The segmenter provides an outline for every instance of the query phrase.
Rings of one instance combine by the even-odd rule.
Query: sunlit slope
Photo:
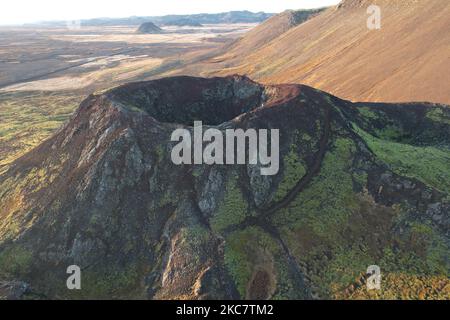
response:
[[[224,54],[219,56],[216,61],[222,61],[228,59],[238,58],[251,54],[257,49],[262,47],[291,29],[324,11],[326,9],[315,9],[311,10],[287,10],[270,18],[261,24],[247,32],[243,37],[237,40],[227,47]]]

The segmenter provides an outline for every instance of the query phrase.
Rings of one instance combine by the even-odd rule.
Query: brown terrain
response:
[[[300,10],[302,11],[288,10],[270,18],[256,27],[245,33],[244,37],[233,42],[228,46],[224,47],[228,54],[224,58],[231,56],[240,57],[250,54],[267,44],[292,28],[304,22],[325,10],[323,9],[318,9],[314,10]]]
[[[245,74],[264,83],[303,83],[334,94],[345,99],[360,101],[389,101],[393,102],[424,101],[450,103],[450,18],[450,2],[439,0],[347,0],[335,7],[331,8],[306,22],[279,34],[271,30],[285,30],[278,25],[281,20],[287,26],[283,15],[273,18],[250,32],[231,48],[210,59],[183,69],[178,73],[209,75]],[[366,11],[367,7],[373,3],[381,7],[381,30],[368,30],[366,21],[369,16]],[[259,35],[267,35],[267,41]]]

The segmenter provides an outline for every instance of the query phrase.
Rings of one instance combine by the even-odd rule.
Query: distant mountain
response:
[[[262,85],[239,75],[224,78],[177,77],[124,85],[102,94],[88,97],[71,118],[55,135],[13,163],[8,171],[0,176],[0,297],[75,299],[328,299],[332,298],[363,299],[449,299],[450,166],[448,146],[450,139],[450,108],[431,104],[385,104],[351,103],[304,85]],[[192,134],[194,120],[202,120],[206,128],[216,128],[220,135],[231,129],[259,129],[280,128],[280,171],[275,176],[260,176],[261,165],[175,165],[171,160],[171,135],[175,129],[184,128]],[[382,290],[366,291],[367,267],[374,264],[382,268]],[[82,269],[82,290],[66,290],[67,268],[75,264]]]
[[[151,21],[158,25],[169,25],[177,22],[178,21],[190,21],[191,23],[206,24],[231,23],[258,23],[263,21],[272,16],[274,14],[261,12],[255,13],[248,11],[232,11],[230,12],[211,14],[175,15],[157,16],[148,16],[136,17],[138,16],[123,18],[100,18],[84,20],[81,20],[81,24],[85,26],[109,26],[132,25],[140,25],[148,21]],[[66,21],[49,21],[45,22],[37,23],[37,25],[44,26],[66,26]]]
[[[166,22],[164,22],[164,25],[169,26],[183,26],[198,27],[202,27],[203,25],[199,22],[194,19],[190,18],[174,18],[173,20],[168,18]]]
[[[140,34],[159,34],[163,32],[163,30],[151,22],[146,22],[142,24],[141,24],[137,31],[136,32]]]
[[[233,23],[257,23],[261,22],[265,20],[273,15],[272,13],[268,13],[260,12],[255,13],[248,11],[232,11],[230,12],[221,13],[213,14],[204,14],[182,15],[170,15],[159,17],[154,17],[154,22],[160,24],[167,24],[182,19],[186,19],[197,22],[201,24]]]
[[[434,0],[346,0],[339,5],[325,11],[307,21],[279,35],[270,28],[270,23],[286,20],[282,15],[273,18],[245,37],[231,48],[227,47],[218,55],[197,65],[191,65],[182,74],[197,74],[206,76],[235,74],[246,74],[260,81],[270,83],[302,83],[313,86],[346,99],[358,101],[390,101],[395,102],[418,101],[430,101],[450,104],[450,13],[450,1]],[[368,14],[366,9],[373,4],[381,7],[381,30],[372,30],[367,27]],[[256,44],[258,50],[251,50],[251,44]]]

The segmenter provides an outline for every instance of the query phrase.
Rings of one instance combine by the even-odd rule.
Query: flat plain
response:
[[[196,60],[212,55],[226,43],[240,37],[256,24],[212,24],[199,27],[164,27],[164,33],[143,35],[135,32],[138,26],[88,26],[77,29],[54,27],[0,27],[0,173],[6,170],[7,165],[53,134],[69,117],[82,100],[92,93],[108,89],[127,82],[146,80],[161,76],[175,68],[182,66],[186,60]]]

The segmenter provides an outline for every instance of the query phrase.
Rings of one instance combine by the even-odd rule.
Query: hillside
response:
[[[169,26],[177,26],[181,27],[185,26],[194,27],[202,27],[203,25],[194,19],[190,18],[182,18],[178,19],[174,18],[173,20],[169,20],[164,23],[164,25]]]
[[[325,9],[315,9],[313,10],[288,10],[280,14],[273,16],[248,32],[240,39],[225,49],[227,53],[217,59],[221,60],[226,60],[235,58],[244,57],[254,52],[274,39],[275,39],[292,28],[304,22],[323,11]]]
[[[256,50],[249,52],[248,38],[235,45],[230,53],[228,49],[213,58],[185,68],[181,73],[208,75],[246,74],[265,83],[303,83],[323,90],[343,98],[355,101],[389,101],[393,102],[426,101],[450,103],[450,73],[450,10],[450,2],[438,0],[409,1],[399,0],[376,0],[372,1],[346,0],[339,5],[326,11],[304,23],[274,38],[272,33],[267,32],[268,43]],[[382,26],[380,30],[368,30],[367,25],[367,8],[371,3],[381,6]],[[265,42],[255,35],[256,43]],[[238,52],[250,53],[244,55]]]
[[[433,104],[370,104],[352,103],[304,85],[263,85],[239,76],[211,79],[180,77],[128,84],[87,98],[67,123],[52,137],[13,163],[7,172],[0,176],[0,297],[75,299],[79,298],[208,299],[313,299],[324,298],[445,299],[449,297],[450,163],[450,108]],[[171,134],[176,127],[192,130],[193,119],[222,131],[232,128],[280,128],[280,172],[273,176],[260,176],[261,165],[174,165],[171,160]],[[367,266],[378,264],[387,280],[380,291],[366,292],[365,286]],[[66,290],[66,267],[74,263],[82,268],[82,290]]]
[[[163,31],[160,27],[156,26],[153,22],[146,22],[142,24],[141,24],[136,32],[136,33],[141,34],[159,34],[163,32]]]

